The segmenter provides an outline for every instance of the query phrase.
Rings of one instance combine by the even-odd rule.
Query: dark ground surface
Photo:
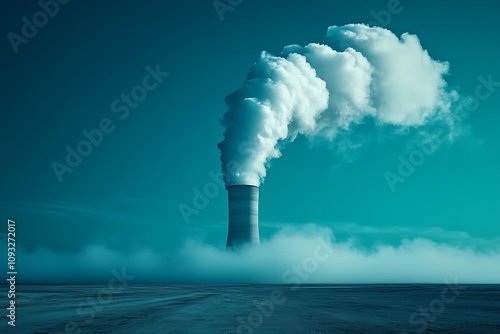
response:
[[[296,288],[285,285],[134,285],[112,289],[107,285],[18,285],[16,296],[16,327],[7,326],[7,298],[2,298],[3,319],[0,328],[1,333],[205,333],[433,333],[500,333],[500,285],[301,285]],[[8,291],[7,286],[2,285],[3,290]]]

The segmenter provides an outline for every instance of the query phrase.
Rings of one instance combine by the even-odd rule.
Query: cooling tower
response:
[[[228,187],[228,235],[226,249],[233,249],[247,243],[260,243],[258,222],[259,194],[259,187],[248,185],[235,185]]]

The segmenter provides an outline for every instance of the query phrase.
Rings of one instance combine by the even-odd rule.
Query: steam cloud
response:
[[[351,24],[344,26],[329,26],[325,39],[326,44],[311,43],[305,46],[291,45],[284,48],[280,56],[274,56],[264,51],[251,69],[242,88],[238,89],[226,97],[228,109],[222,121],[225,128],[224,139],[218,146],[221,151],[221,159],[226,185],[243,184],[260,185],[266,175],[266,167],[270,160],[281,157],[280,144],[293,141],[300,134],[310,137],[316,136],[332,141],[342,132],[350,131],[353,125],[361,123],[366,117],[372,117],[378,125],[393,125],[399,127],[417,127],[438,120],[447,120],[450,116],[452,103],[458,100],[458,92],[448,89],[443,77],[449,71],[449,63],[433,60],[422,47],[417,36],[405,33],[399,38],[387,29],[359,24]]]
[[[20,281],[28,283],[107,283],[113,276],[113,269],[134,277],[132,283],[269,283],[283,284],[322,283],[440,283],[457,279],[462,283],[500,283],[500,248],[496,247],[482,251],[470,246],[459,246],[418,238],[402,240],[398,245],[379,244],[375,247],[368,249],[357,246],[351,241],[336,241],[332,230],[313,225],[283,229],[269,239],[264,239],[260,246],[250,246],[238,252],[228,252],[200,242],[190,241],[173,253],[163,253],[147,248],[143,248],[129,252],[119,251],[102,244],[93,244],[83,247],[78,253],[64,253],[41,249],[29,252],[19,248],[19,262]]]

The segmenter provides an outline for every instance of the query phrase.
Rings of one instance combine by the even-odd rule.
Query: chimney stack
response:
[[[259,197],[259,187],[250,185],[234,185],[228,187],[228,235],[226,249],[234,249],[246,244],[260,244],[258,221]]]

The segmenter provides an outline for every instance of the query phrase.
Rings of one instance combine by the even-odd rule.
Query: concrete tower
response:
[[[228,235],[226,249],[233,249],[247,243],[260,243],[258,221],[259,195],[259,187],[248,185],[234,185],[228,187]]]

